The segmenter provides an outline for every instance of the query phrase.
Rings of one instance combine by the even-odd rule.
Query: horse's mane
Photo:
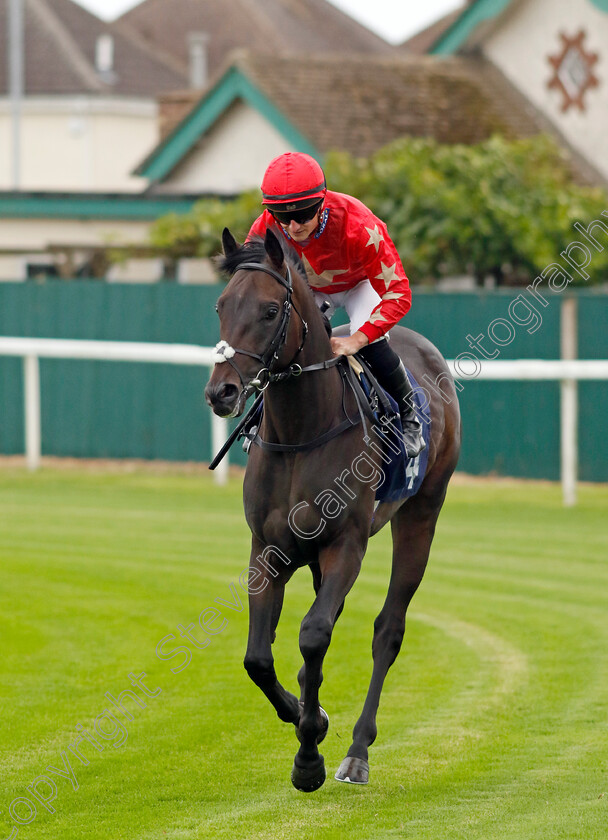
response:
[[[265,263],[268,259],[264,244],[264,238],[255,235],[236,251],[229,255],[220,255],[217,265],[220,271],[230,277],[236,272],[242,263],[249,262]],[[301,260],[298,254],[285,239],[282,235],[277,237],[283,251],[285,260],[292,270],[298,273],[302,279],[306,281],[306,274]]]
[[[248,262],[264,263],[268,258],[263,237],[254,236],[231,254],[218,256],[217,266],[220,271],[230,277],[236,272],[241,264]],[[276,236],[283,251],[284,257],[286,262],[296,275],[299,275],[307,292],[312,295],[312,291],[309,286],[303,262],[293,247],[286,241],[284,236]],[[332,328],[327,316],[319,311],[322,318],[324,327],[330,338],[332,334]]]

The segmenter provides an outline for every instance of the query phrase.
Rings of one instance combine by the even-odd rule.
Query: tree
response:
[[[221,252],[221,234],[224,227],[228,227],[238,239],[244,240],[253,222],[261,210],[259,190],[245,193],[233,200],[204,199],[196,203],[190,212],[186,214],[171,213],[158,219],[151,229],[151,241],[154,246],[162,249],[169,259],[173,260],[185,257],[211,257]]]
[[[498,135],[477,145],[441,145],[430,139],[403,138],[382,149],[368,160],[355,159],[344,153],[333,153],[325,164],[331,188],[355,194],[386,222],[408,272],[414,282],[465,273],[473,274],[480,283],[489,274],[499,283],[528,282],[549,263],[557,261],[561,252],[574,238],[572,225],[576,220],[587,224],[608,207],[608,196],[603,189],[580,186],[574,182],[565,153],[548,136],[541,135],[511,142]],[[593,282],[599,282],[608,275],[608,253],[597,257],[589,270]]]

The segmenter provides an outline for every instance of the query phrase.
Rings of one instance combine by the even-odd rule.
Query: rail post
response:
[[[561,417],[560,432],[561,473],[563,500],[564,506],[572,506],[576,505],[578,470],[578,382],[573,378],[560,379],[560,413]],[[574,360],[578,357],[577,320],[577,299],[572,297],[562,300],[560,319],[560,355],[563,360]]]
[[[228,431],[227,420],[224,419],[212,413],[212,459],[217,454],[227,441]],[[221,486],[226,485],[228,481],[229,465],[228,452],[223,460],[218,465],[214,471],[214,477],[215,483]]]
[[[40,373],[39,358],[34,355],[26,355],[23,362],[24,374],[24,396],[26,467],[31,471],[37,470],[40,464],[41,450],[41,420],[40,397]]]

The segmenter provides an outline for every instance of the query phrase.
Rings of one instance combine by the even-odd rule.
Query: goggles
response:
[[[290,211],[284,210],[279,210],[267,208],[275,220],[281,225],[288,226],[292,220],[299,224],[304,224],[311,221],[317,214],[321,206],[322,201],[314,205],[314,206],[299,210],[294,210]]]

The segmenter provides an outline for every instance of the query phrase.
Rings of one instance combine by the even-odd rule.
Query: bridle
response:
[[[293,284],[289,265],[284,278],[278,271],[260,263],[246,262],[240,264],[232,276],[239,271],[248,269],[265,273],[272,277],[286,290],[286,297],[282,309],[281,319],[269,344],[265,351],[259,354],[240,348],[233,348],[225,341],[221,341],[215,346],[213,361],[217,364],[226,361],[230,364],[237,374],[241,383],[242,391],[237,404],[238,409],[243,395],[246,400],[252,393],[264,391],[270,383],[284,380],[292,376],[298,376],[307,369],[296,363],[295,360],[301,352],[305,344],[309,329],[307,323],[293,302]],[[296,312],[302,324],[302,336],[299,346],[288,365],[282,371],[272,370],[273,364],[278,361],[279,354],[286,341],[292,310]],[[238,354],[245,355],[261,362],[262,367],[250,381],[246,382],[242,372],[233,357]]]
[[[303,367],[294,361],[303,350],[309,330],[308,325],[293,302],[293,286],[289,265],[284,278],[279,272],[260,263],[246,262],[239,265],[232,276],[243,269],[263,272],[274,278],[286,291],[281,320],[265,352],[260,354],[240,348],[234,348],[223,340],[215,346],[213,358],[215,364],[228,362],[238,375],[242,388],[230,417],[239,416],[242,402],[256,392],[261,393],[273,382],[279,382],[309,372],[329,369],[339,365],[343,385],[342,404],[345,420],[325,433],[305,443],[291,444],[271,443],[261,440],[256,427],[251,433],[241,432],[244,421],[238,426],[211,465],[212,470],[217,465],[237,435],[249,437],[252,442],[268,451],[293,453],[308,451],[327,442],[362,421],[365,427],[365,409],[352,382],[353,375],[349,365],[341,366],[343,357],[339,356]],[[281,370],[271,369],[278,360],[280,351],[286,342],[292,309],[296,312],[302,324],[302,336],[299,346],[288,365]],[[262,369],[247,383],[234,358],[238,353],[261,361]],[[354,394],[359,415],[352,419],[345,410],[345,389],[347,380]]]

